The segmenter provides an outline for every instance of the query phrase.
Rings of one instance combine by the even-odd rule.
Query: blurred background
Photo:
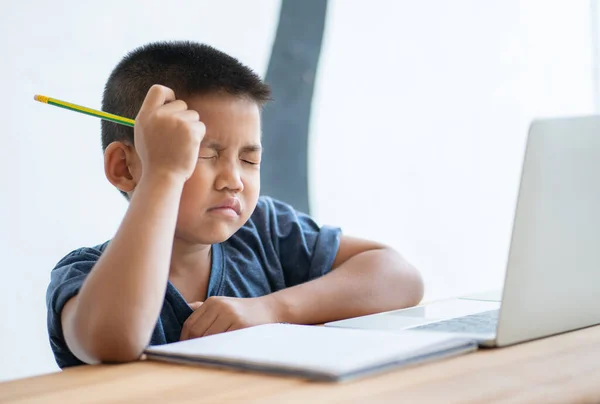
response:
[[[104,83],[115,64],[130,50],[151,41],[185,39],[208,43],[234,56],[266,78],[274,88],[275,102],[265,110],[263,192],[278,197],[313,215],[322,224],[340,225],[345,233],[378,240],[396,248],[421,270],[426,282],[426,300],[502,287],[526,134],[534,118],[598,113],[599,102],[598,0],[431,0],[419,2],[404,0],[284,0],[106,1],[100,2],[24,0],[5,4],[0,15],[0,74],[2,78],[0,168],[2,188],[0,200],[0,381],[58,370],[47,338],[45,297],[50,271],[59,259],[75,248],[99,244],[113,236],[128,205],[124,199],[104,178],[98,119],[33,102],[36,93],[99,109]]]

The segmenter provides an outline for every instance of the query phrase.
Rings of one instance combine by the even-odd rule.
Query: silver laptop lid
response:
[[[501,346],[567,331],[600,323],[600,116],[539,120],[532,123],[529,132],[513,229],[497,335],[497,345]]]

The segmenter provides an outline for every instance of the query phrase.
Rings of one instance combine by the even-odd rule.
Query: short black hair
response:
[[[225,92],[234,96],[245,97],[255,102],[261,107],[270,100],[271,92],[270,88],[257,74],[234,58],[208,45],[189,41],[168,41],[151,43],[138,48],[127,54],[113,70],[105,86],[102,103],[102,111],[133,119],[137,114],[150,87],[156,83],[172,88],[177,97]],[[115,141],[122,141],[133,144],[133,128],[102,120],[101,125],[102,147],[104,151],[109,144]]]

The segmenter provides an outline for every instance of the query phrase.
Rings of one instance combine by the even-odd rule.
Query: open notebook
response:
[[[333,381],[347,380],[385,371],[390,369],[470,352],[478,349],[475,341],[445,334],[413,331],[392,332],[283,324],[267,324],[211,336],[147,348],[145,352],[148,359],[162,361],[249,370],[302,377],[314,380]]]

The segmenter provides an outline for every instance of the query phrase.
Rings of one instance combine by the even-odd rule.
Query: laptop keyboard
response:
[[[482,334],[482,333],[489,334],[496,332],[499,310],[498,309],[450,319],[411,328],[411,330],[439,331],[450,332],[458,332]]]

